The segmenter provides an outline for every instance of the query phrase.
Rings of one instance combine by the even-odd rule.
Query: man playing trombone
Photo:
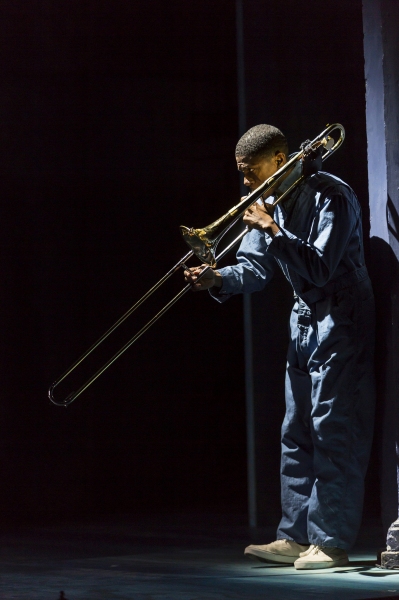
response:
[[[374,405],[373,353],[374,343],[374,299],[364,260],[360,207],[352,188],[336,177],[318,170],[308,176],[280,203],[270,210],[270,204],[283,194],[301,174],[303,166],[300,161],[273,188],[246,211],[243,218],[248,230],[237,253],[237,264],[216,270],[211,268],[199,279],[203,266],[185,271],[186,279],[196,291],[208,289],[217,301],[224,302],[233,294],[258,292],[270,281],[276,268],[281,268],[292,286],[295,300],[290,319],[290,332],[285,385],[286,413],[282,427],[281,484],[282,514],[276,541],[263,545],[249,545],[244,554],[273,563],[294,564],[298,570],[342,566],[348,563],[347,551],[355,542],[361,519],[365,477],[372,440]],[[244,174],[244,183],[252,192],[287,163],[288,149],[286,139],[277,128],[258,124],[241,137],[236,148],[237,167]]]

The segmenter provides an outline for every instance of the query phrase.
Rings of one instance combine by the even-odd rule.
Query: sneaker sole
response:
[[[296,564],[298,561],[295,562],[295,568],[299,570],[302,569],[321,569],[338,567],[345,566],[349,565],[349,560],[345,558],[333,561],[324,561],[316,562],[312,561],[306,562],[299,562],[299,564]]]
[[[245,551],[244,555],[259,561],[263,562],[279,564],[286,564],[293,565],[297,558],[298,557],[291,557],[282,555],[278,555],[271,553],[254,549],[251,549],[251,551]]]

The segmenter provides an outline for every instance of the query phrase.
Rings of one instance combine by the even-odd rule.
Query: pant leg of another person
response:
[[[374,335],[374,301],[370,284],[368,280],[329,296],[326,300],[316,302],[311,334],[315,339],[315,349],[309,361],[309,370],[312,382],[311,433],[314,451],[314,473],[315,479],[308,505],[308,534],[310,543],[346,549],[350,548],[355,541],[361,521],[364,490],[364,482],[372,441],[375,395],[373,365]]]
[[[311,318],[309,309],[302,301],[294,305],[290,320],[290,333],[291,337],[288,349],[285,390],[286,406],[286,412],[282,427],[281,486],[282,517],[277,533],[277,539],[291,539],[301,544],[308,544],[307,520],[308,512],[308,504],[314,483],[313,466],[313,446],[310,421],[312,404],[311,405],[312,382],[308,369],[309,352],[306,352],[308,341],[309,327]]]

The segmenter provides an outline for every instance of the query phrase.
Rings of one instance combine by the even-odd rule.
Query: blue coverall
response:
[[[286,412],[282,428],[281,482],[282,518],[277,531],[277,539],[290,539],[302,544],[310,544],[347,549],[353,545],[360,526],[364,491],[364,481],[372,441],[375,395],[373,365],[374,337],[374,298],[364,261],[360,205],[354,193],[348,185],[330,173],[318,172],[305,180],[288,199],[275,208],[274,219],[281,231],[273,238],[257,230],[252,230],[245,236],[237,253],[238,265],[218,269],[222,276],[222,289],[212,288],[211,295],[220,302],[237,293],[251,293],[262,289],[270,280],[278,263],[293,288],[295,301],[290,318],[291,336],[288,349],[285,388]],[[276,191],[278,196],[296,179],[301,168],[300,163]]]

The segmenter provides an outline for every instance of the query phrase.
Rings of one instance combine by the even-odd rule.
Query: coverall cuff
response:
[[[275,239],[280,237],[284,237],[284,235],[282,231],[281,226],[279,226],[279,231],[272,237],[273,236],[269,236],[270,240],[269,246]]]
[[[291,240],[298,239],[295,235],[280,226],[280,231],[272,238],[270,238],[270,242],[268,244],[268,250],[271,254],[277,258],[283,258],[281,252],[286,246],[286,242],[287,238]]]
[[[218,270],[222,278],[222,288],[213,287],[208,290],[211,297],[220,303],[222,303],[229,299],[233,294],[238,293],[239,290],[236,290],[237,286],[236,278],[234,276],[234,272],[229,266]]]

